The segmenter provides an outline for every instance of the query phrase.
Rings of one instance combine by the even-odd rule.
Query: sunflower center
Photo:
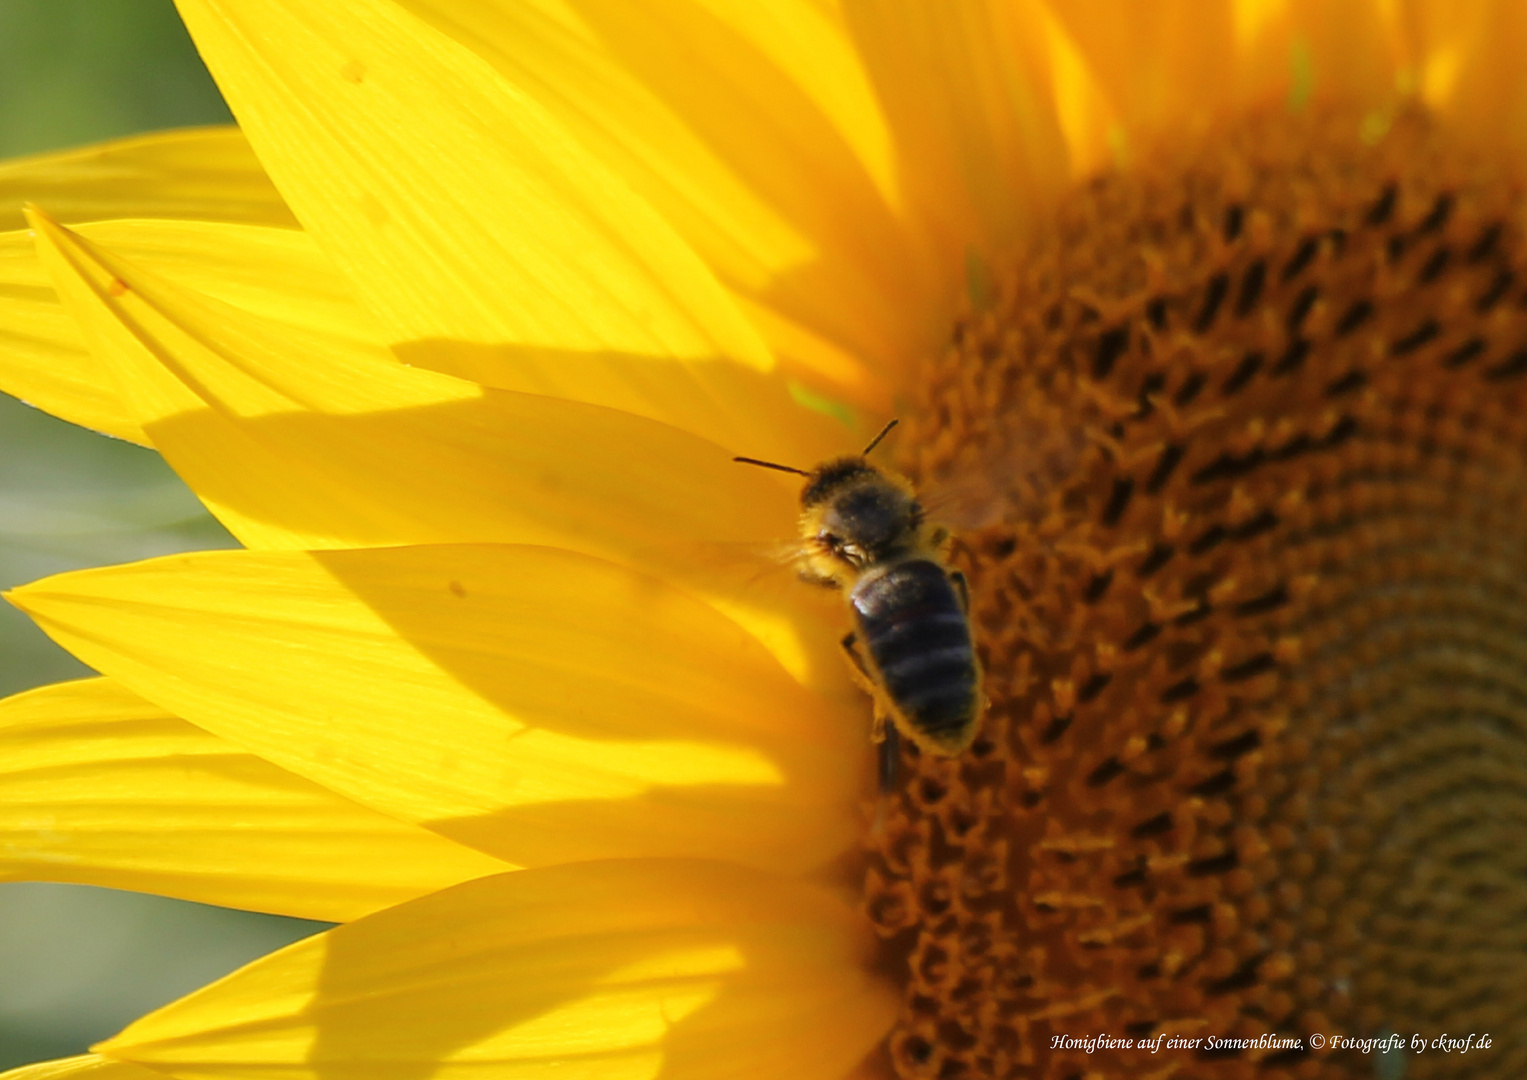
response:
[[[1492,1049],[1468,1058],[1406,1052],[1405,1075],[1527,1076],[1527,538],[1527,256],[1512,181],[1448,144],[1424,115],[1402,115],[1375,141],[1347,116],[1266,117],[1072,192],[1043,238],[966,315],[923,375],[906,468],[927,493],[946,485],[987,516],[960,540],[990,703],[977,744],[958,760],[904,752],[903,780],[867,845],[866,908],[905,984],[904,1007],[886,1049],[890,1071],[903,1078],[1142,1076],[1245,1077],[1386,1076],[1377,1054],[1312,1046],[1308,1036],[1491,1033]],[[1087,1049],[1064,1042],[1101,1034],[1135,1044]],[[1216,1045],[1269,1034],[1303,1041]]]

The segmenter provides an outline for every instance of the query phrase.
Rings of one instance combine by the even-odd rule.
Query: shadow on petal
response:
[[[503,1077],[538,1076],[561,1067],[588,1076],[650,1077],[654,1080],[712,1080],[717,1076],[836,1080],[868,1051],[893,1017],[892,997],[863,970],[869,936],[849,911],[811,888],[719,865],[653,862],[566,867],[548,882],[503,881],[509,903],[498,921],[519,923],[508,935],[498,926],[462,938],[465,954],[449,948],[448,920],[411,956],[405,947],[398,966],[380,972],[375,942],[334,934],[310,1010],[316,1029],[308,1062],[321,1080],[415,1080],[462,1075],[490,1066]],[[368,1000],[407,980],[406,989],[383,1006],[397,1024],[356,1022],[371,1012]],[[514,903],[531,886],[559,885],[561,894],[542,892],[534,906]],[[469,928],[482,917],[465,909],[457,925]],[[445,943],[448,951],[418,962]]]
[[[426,822],[429,829],[449,839],[522,866],[545,866],[606,856],[610,850],[657,850],[675,853],[702,851],[725,855],[729,849],[744,864],[787,867],[818,865],[851,847],[860,829],[847,803],[836,814],[801,798],[787,773],[782,784],[768,789],[725,785],[661,786],[624,798],[557,801],[511,806],[495,813],[466,818]],[[865,772],[871,759],[866,749]]]
[[[487,389],[454,401],[356,414],[293,411],[237,417],[226,406],[181,412],[149,424],[150,434],[167,459],[230,530],[252,547],[319,548],[492,541],[560,547],[635,566],[715,599],[768,644],[798,680],[829,693],[841,693],[844,685],[836,603],[800,586],[765,557],[772,544],[796,536],[793,480],[735,464],[721,447],[674,427],[581,402]]]
[[[606,564],[555,553],[462,545],[418,550],[433,556],[416,577],[350,552],[317,553],[318,563],[429,662],[489,705],[501,718],[502,741],[478,746],[485,760],[502,760],[502,809],[488,814],[422,822],[443,835],[523,866],[573,861],[625,850],[738,857],[749,864],[803,868],[829,860],[851,842],[870,757],[865,709],[839,706],[795,682],[743,627],[668,583]],[[572,800],[543,793],[579,786],[536,775],[537,769],[584,772],[599,796]]]
[[[779,371],[761,371],[724,358],[672,358],[502,343],[477,343],[454,339],[429,339],[394,344],[393,351],[405,364],[446,374],[500,390],[564,398],[610,408],[667,423],[739,452],[810,466],[822,458],[848,452],[860,441],[860,433],[829,417],[801,407],[787,377]]]
[[[840,1080],[883,1036],[896,1012],[893,993],[866,970],[874,942],[866,924],[848,905],[826,890],[722,863],[657,860],[588,863],[481,878],[300,942],[138,1022],[101,1048],[107,1054],[181,1076],[228,1077],[258,1072],[314,1080],[415,1080],[477,1076],[527,1078],[548,1075],[612,1077]]]

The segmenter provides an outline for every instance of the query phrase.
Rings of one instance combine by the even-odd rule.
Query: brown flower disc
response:
[[[1422,114],[1399,115],[1380,136],[1347,115],[1279,116],[1247,120],[1189,149],[1158,153],[1072,192],[1031,248],[958,323],[946,351],[928,363],[903,443],[904,467],[936,504],[941,486],[988,521],[964,532],[954,559],[967,571],[990,705],[977,744],[958,760],[905,752],[902,785],[869,835],[865,904],[906,991],[885,1064],[899,1077],[1366,1077],[1390,1075],[1374,1055],[1325,1047],[1062,1048],[1056,1036],[1189,1039],[1491,1033],[1489,1051],[1406,1053],[1405,1077],[1527,1077],[1527,291],[1520,190],[1506,173],[1458,149]]]

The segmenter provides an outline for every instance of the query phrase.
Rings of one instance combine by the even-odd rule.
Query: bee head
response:
[[[739,455],[735,461],[803,476],[807,479],[801,494],[802,518],[801,525],[808,565],[802,568],[802,577],[817,584],[838,585],[865,568],[915,549],[923,538],[923,511],[908,480],[869,464],[867,457],[897,425],[895,418],[885,425],[860,455],[830,459],[811,471],[784,464]],[[925,540],[936,546],[942,544],[946,533],[935,529]]]
[[[914,546],[922,523],[922,511],[908,482],[869,464],[862,456],[830,460],[812,472],[801,495],[803,537],[823,560],[859,571]]]

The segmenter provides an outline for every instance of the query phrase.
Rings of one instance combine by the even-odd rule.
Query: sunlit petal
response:
[[[34,240],[27,231],[0,234],[0,389],[47,412],[81,426],[144,445],[148,440],[132,413],[123,404],[108,371],[96,362],[83,343],[77,324],[60,303],[50,279],[37,257]]]
[[[296,213],[400,343],[441,339],[521,349],[735,361],[766,371],[773,361],[701,260],[623,180],[573,139],[552,114],[503,80],[486,62],[388,0],[316,6],[285,0],[182,0],[180,12],[241,124]]]
[[[156,1080],[164,1075],[160,1072],[124,1061],[118,1061],[91,1054],[58,1060],[47,1061],[25,1066],[0,1074],[0,1080]]]
[[[1487,148],[1503,147],[1519,161],[1527,157],[1527,82],[1522,79],[1521,57],[1527,46],[1527,13],[1513,0],[1413,0],[1405,9],[1416,37],[1419,89],[1424,99],[1471,139]]]
[[[503,863],[336,796],[167,713],[107,679],[54,685],[0,701],[0,879],[58,881],[130,889],[238,908],[330,921],[348,920],[463,880],[505,870]]]
[[[375,342],[307,332],[184,292],[38,216],[39,248],[67,304],[153,443],[214,513],[248,546],[305,548],[488,539],[544,543],[622,555],[671,548],[677,542],[746,540],[788,534],[794,517],[789,489],[766,474],[734,465],[727,450],[680,430],[621,412],[554,398],[491,391],[461,380],[400,365]]]
[[[1414,90],[1414,72],[1410,73],[1411,87],[1404,86],[1406,51],[1401,22],[1395,17],[1404,5],[1358,0],[1244,0],[1233,5],[1237,57],[1235,78],[1224,104],[1280,104],[1299,110],[1316,101],[1375,110],[1393,108],[1403,94]],[[1179,29],[1191,26],[1197,9],[1189,5],[1177,9]]]
[[[1015,33],[1013,22],[1033,19],[1024,6],[984,2],[949,4],[933,0],[844,0],[840,7],[890,120],[909,194],[942,250],[944,280],[940,290],[948,297],[963,279],[968,254],[987,260],[1006,253],[1030,223],[1024,217],[1058,190],[1067,178],[1069,158],[1055,112],[1052,86],[1041,47],[1014,47],[1037,36]],[[928,298],[923,301],[932,318],[946,316]]]
[[[100,1050],[183,1079],[246,1076],[370,1080],[459,1077],[708,1080],[723,1076],[744,1080],[840,1080],[887,1029],[895,1011],[889,992],[861,968],[870,944],[853,910],[823,891],[720,864],[644,860],[530,870],[469,883],[304,940],[130,1026]]]
[[[705,855],[794,870],[821,863],[844,845],[854,826],[853,802],[868,754],[863,721],[807,692],[742,627],[686,594],[613,565],[552,549],[505,546],[418,547],[317,553],[209,552],[57,576],[8,595],[63,645],[97,669],[180,716],[340,794],[519,864],[646,854]]]
[[[103,222],[81,226],[80,232],[172,282],[303,332],[375,343],[379,336],[370,320],[349,295],[346,283],[328,264],[311,240],[299,230],[201,221],[140,220]],[[0,234],[0,388],[65,420],[139,443],[148,442],[135,416],[123,403],[110,370],[89,353],[76,320],[65,310],[39,257],[30,230]]]
[[[29,201],[45,205],[62,221],[73,223],[114,218],[170,218],[291,227],[297,222],[259,164],[242,133],[234,127],[206,127],[144,135],[9,161],[0,166],[0,232],[22,228],[22,205]]]
[[[804,0],[770,4],[663,0],[638,7],[606,0],[537,0],[533,3],[408,1],[403,5],[485,57],[511,84],[554,114],[580,142],[613,167],[689,241],[728,286],[783,319],[860,356],[894,360],[922,330],[916,298],[928,273],[901,220],[889,133],[846,36],[832,18]],[[795,339],[760,328],[786,358],[860,397],[872,391],[857,373],[819,364]]]
[[[1070,0],[1049,6],[1078,48],[1084,62],[1102,87],[1115,114],[1130,133],[1155,133],[1168,123],[1174,131],[1202,130],[1227,103],[1223,88],[1232,85],[1236,64],[1232,0],[1172,0],[1143,4],[1122,0]]]

